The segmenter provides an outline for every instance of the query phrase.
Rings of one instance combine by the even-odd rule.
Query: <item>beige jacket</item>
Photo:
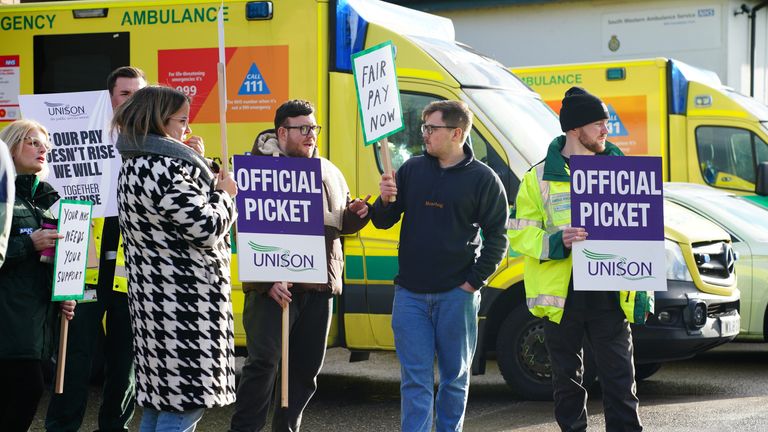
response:
[[[369,222],[370,214],[363,220],[353,212],[349,211],[348,206],[351,201],[350,194],[345,178],[339,169],[327,159],[318,157],[316,149],[313,157],[317,157],[321,160],[322,179],[324,195],[324,218],[328,282],[324,284],[295,283],[290,290],[294,292],[311,291],[328,291],[335,295],[341,294],[342,290],[344,258],[340,236],[347,234],[354,234],[360,230]],[[261,133],[254,144],[252,155],[269,156],[278,154],[282,157],[288,157],[280,150],[274,130],[270,130]],[[268,292],[273,283],[263,282],[243,282],[243,292],[255,290],[263,294]]]

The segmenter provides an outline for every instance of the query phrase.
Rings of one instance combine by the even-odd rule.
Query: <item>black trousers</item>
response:
[[[80,431],[87,407],[92,363],[96,354],[98,334],[106,311],[106,335],[103,348],[105,365],[101,404],[98,417],[98,432],[128,431],[128,426],[134,414],[135,390],[134,360],[132,348],[132,333],[126,294],[119,292],[98,290],[98,302],[81,303],[77,305],[74,319],[70,321],[64,385],[64,392],[60,394],[52,394],[47,411],[45,423],[47,432],[73,432]],[[109,282],[107,289],[112,288]]]
[[[585,338],[590,345],[594,354],[599,378],[602,387],[604,411],[607,431],[641,431],[642,427],[638,413],[639,402],[636,393],[633,357],[633,346],[630,326],[621,310],[599,310],[567,309],[560,324],[544,321],[545,343],[551,357],[556,420],[562,431],[587,431],[587,392],[583,385],[583,345]]]
[[[272,422],[272,431],[299,431],[303,411],[316,390],[316,378],[321,369],[325,354],[332,313],[332,296],[326,292],[293,293],[289,309],[290,322],[289,353],[289,405],[286,410],[279,407],[280,391],[275,389],[281,357],[281,335],[282,309],[272,298],[252,291],[246,294],[243,313],[243,322],[247,340],[248,356],[242,370],[231,428],[231,432],[250,432],[262,430],[266,424],[268,412],[274,395],[276,405]]]
[[[1,359],[0,364],[0,380],[3,384],[3,390],[0,394],[0,431],[7,432],[26,432],[33,421],[44,387],[41,360],[21,359]]]
[[[46,432],[73,432],[80,431],[87,407],[92,363],[96,353],[98,336],[106,314],[106,329],[103,351],[105,365],[101,404],[98,417],[98,432],[126,432],[135,410],[135,377],[131,327],[126,293],[112,291],[116,261],[107,259],[106,254],[101,253],[96,302],[79,303],[76,308],[75,317],[69,324],[68,348],[64,382],[64,391],[61,395],[52,394],[45,421]],[[116,251],[119,240],[118,217],[109,217],[105,219],[102,235],[102,251]]]

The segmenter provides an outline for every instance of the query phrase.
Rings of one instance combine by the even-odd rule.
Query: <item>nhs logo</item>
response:
[[[711,17],[715,16],[715,9],[713,8],[708,8],[704,9],[699,9],[697,12],[698,17]]]

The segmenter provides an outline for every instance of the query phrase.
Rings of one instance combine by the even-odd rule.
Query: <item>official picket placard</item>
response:
[[[363,132],[366,146],[400,131],[404,128],[404,124],[394,58],[394,46],[389,41],[352,55],[352,66],[358,98],[358,106],[363,126]]]
[[[88,256],[88,244],[90,233],[92,209],[92,203],[87,201],[61,200],[59,207],[58,232],[65,237],[57,240],[54,264],[53,291],[52,301],[79,300],[83,298],[85,283],[85,273]]]
[[[327,283],[327,263],[324,230],[323,193],[321,163],[318,158],[296,158],[235,155],[233,159],[235,177],[238,187],[236,202],[238,212],[237,233],[239,279],[243,281]]]
[[[571,178],[571,226],[585,228],[588,234],[587,240],[574,243],[572,248],[574,289],[581,291],[667,291],[664,237],[662,167],[662,159],[657,157],[574,156],[570,158]]]
[[[47,156],[50,173],[46,180],[59,192],[63,199],[92,201],[93,205],[93,217],[117,216],[116,190],[121,159],[113,144],[110,128],[113,113],[108,91],[98,91],[50,94],[22,95],[18,97],[23,118],[33,119],[43,124],[48,130],[52,147]]]

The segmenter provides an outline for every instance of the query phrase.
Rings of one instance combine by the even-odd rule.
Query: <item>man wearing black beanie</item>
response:
[[[598,98],[579,87],[572,87],[564,95],[560,117],[561,128],[565,134],[554,139],[549,147],[546,159],[527,172],[519,188],[514,213],[511,217],[509,236],[511,249],[525,255],[525,287],[527,304],[532,314],[544,318],[545,343],[550,355],[555,405],[555,417],[562,431],[587,431],[587,392],[583,384],[583,340],[588,339],[598,366],[597,371],[602,387],[606,427],[607,431],[641,431],[633,363],[633,348],[630,323],[642,323],[652,304],[652,297],[645,293],[606,291],[573,291],[571,249],[573,243],[588,238],[584,228],[571,227],[570,210],[570,177],[569,160],[572,155],[624,155],[617,147],[606,141],[608,112],[605,104]]]

